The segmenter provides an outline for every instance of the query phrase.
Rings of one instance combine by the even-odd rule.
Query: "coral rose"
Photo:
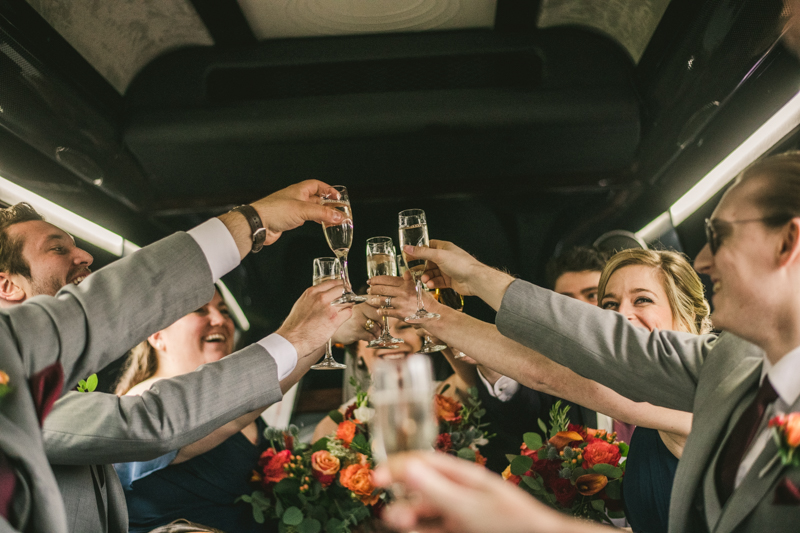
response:
[[[550,482],[549,486],[552,490],[559,504],[565,508],[569,508],[572,504],[578,492],[575,486],[573,486],[569,479],[557,478]]]
[[[336,434],[336,438],[341,440],[345,442],[345,447],[349,448],[350,444],[355,436],[357,429],[356,421],[345,420],[339,424]]]
[[[261,456],[259,460],[259,464],[262,468],[263,476],[262,483],[266,486],[272,484],[277,483],[287,477],[287,473],[283,466],[291,461],[292,454],[290,450],[286,450],[276,453],[273,448],[268,448]]]
[[[335,474],[339,472],[340,468],[340,460],[331,454],[326,450],[321,450],[312,454],[311,459],[311,466],[314,477],[319,480],[324,487],[328,487],[335,480]]]
[[[462,409],[462,405],[457,401],[437,393],[434,397],[434,406],[437,418],[441,421],[446,421],[451,422],[459,420],[460,418],[458,414]]]
[[[371,478],[371,471],[368,466],[359,464],[353,464],[340,471],[340,475],[339,480],[342,486],[351,491],[358,496],[362,503],[366,505],[373,505],[380,499],[378,494],[373,495],[375,488],[372,483]]]
[[[590,496],[596,494],[608,484],[608,479],[606,476],[599,474],[586,474],[577,478],[576,483],[577,491],[584,496]]]
[[[519,485],[521,481],[521,477],[517,475],[512,475],[510,465],[505,468],[501,475],[503,479],[512,483],[516,485]]]
[[[482,456],[478,450],[475,450],[475,463],[485,467],[487,461],[487,457]]]
[[[451,437],[449,433],[443,433],[438,435],[434,446],[437,451],[448,453],[452,448],[452,441]]]
[[[583,454],[584,462],[582,466],[587,469],[591,468],[598,464],[609,464],[613,466],[618,466],[621,456],[618,445],[611,444],[603,440],[597,439],[587,445],[583,450]]]
[[[794,448],[800,446],[800,413],[791,413],[785,416],[785,431],[787,444]]]
[[[7,373],[0,371],[0,385],[7,385],[10,379]]]
[[[538,458],[538,450],[530,450],[524,442],[520,447],[521,453],[521,455],[528,456],[526,457],[531,457],[532,459],[537,460]]]

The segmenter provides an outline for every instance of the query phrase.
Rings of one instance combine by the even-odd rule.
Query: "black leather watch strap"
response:
[[[263,248],[266,237],[266,232],[261,219],[256,210],[251,205],[241,205],[230,210],[237,212],[243,215],[249,224],[252,234],[252,242],[251,253],[257,253]]]

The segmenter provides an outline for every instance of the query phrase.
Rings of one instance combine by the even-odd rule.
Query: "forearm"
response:
[[[480,298],[496,311],[500,309],[505,294],[508,288],[515,279],[514,277],[506,273],[488,266],[481,264],[476,270],[469,280],[469,286],[473,294]]]
[[[478,378],[475,365],[467,363],[461,360],[455,358],[452,347],[442,351],[442,353],[456,374],[463,382],[468,387],[473,387],[477,385]]]

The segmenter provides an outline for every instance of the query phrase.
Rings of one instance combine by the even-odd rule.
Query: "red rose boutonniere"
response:
[[[800,445],[800,413],[790,413],[785,415],[779,415],[774,417],[770,420],[768,425],[772,430],[773,437],[778,447],[778,454],[783,465],[800,466],[800,454],[797,450]]]

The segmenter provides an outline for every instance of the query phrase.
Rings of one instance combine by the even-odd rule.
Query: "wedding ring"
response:
[[[385,299],[385,306],[386,308],[390,308],[391,306],[392,296],[386,296]]]
[[[365,323],[363,327],[365,331],[371,332],[371,330],[375,323],[371,318],[368,318]]]

